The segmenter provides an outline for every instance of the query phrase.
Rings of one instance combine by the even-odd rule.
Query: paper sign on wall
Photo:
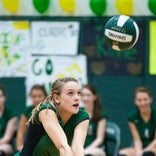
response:
[[[77,54],[78,45],[79,35],[79,22],[33,22],[31,23],[32,31],[32,46],[33,50],[32,53],[35,54],[41,54],[60,55],[73,55]]]
[[[49,95],[50,92],[50,89],[52,82],[58,78],[66,77],[67,76],[74,77],[79,80],[80,85],[88,83],[87,82],[87,72],[86,67],[87,61],[86,63],[86,58],[84,55],[80,55],[78,56],[32,56],[32,57],[29,69],[29,73],[27,77],[26,87],[27,93],[27,97],[28,97],[31,87],[35,84],[40,84],[44,85]],[[30,99],[29,99],[27,103],[28,104],[30,104]]]
[[[8,21],[10,22],[6,22],[2,21],[4,22],[0,22],[0,77],[7,77],[26,76],[27,70],[27,57],[28,59],[30,49],[29,44],[30,39],[29,38],[29,23],[27,22],[14,22]]]

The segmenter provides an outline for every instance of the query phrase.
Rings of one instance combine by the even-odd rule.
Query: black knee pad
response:
[[[143,156],[155,156],[155,154],[151,151],[145,151],[144,153],[143,151]]]

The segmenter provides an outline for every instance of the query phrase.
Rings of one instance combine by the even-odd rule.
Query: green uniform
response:
[[[89,125],[86,139],[85,143],[85,147],[89,146],[96,138],[97,134],[97,130],[98,122],[96,123],[91,119],[89,123]],[[99,122],[101,119],[107,119],[108,116],[106,112],[104,111],[102,111],[99,118]]]
[[[27,106],[25,109],[23,114],[27,117],[28,120],[31,115],[32,110],[36,107],[33,105],[29,105],[31,106]]]
[[[156,107],[155,109],[152,105],[151,107],[152,112],[151,115],[150,120],[148,122],[144,122],[141,117],[139,112],[138,108],[135,109],[128,114],[128,122],[132,122],[136,127],[140,136],[143,146],[144,147],[145,147],[151,143],[153,141],[156,130]]]
[[[46,133],[43,127],[42,123],[39,122],[38,118],[38,114],[41,110],[46,109],[50,109],[54,111],[56,114],[56,111],[54,107],[50,104],[49,103],[45,103],[41,105],[37,113],[36,112],[35,120],[33,124],[31,123],[29,124],[27,133],[24,145],[24,147],[21,152],[16,154],[16,156],[20,155],[21,156],[59,156],[59,152],[55,146],[54,144]],[[85,120],[89,119],[89,117],[87,113],[83,110],[80,109],[78,113],[71,116],[71,117],[64,126],[62,123],[61,117],[60,119],[59,117],[59,122],[61,126],[67,137],[68,143],[70,146],[72,141],[75,127],[81,122]]]
[[[3,114],[0,118],[0,137],[1,139],[4,135],[8,121],[12,118],[16,116],[17,116],[12,110],[6,107],[5,106],[3,113]]]

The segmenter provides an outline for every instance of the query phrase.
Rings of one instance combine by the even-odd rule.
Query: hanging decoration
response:
[[[96,14],[98,16],[102,16],[106,9],[107,4],[106,0],[90,0],[90,7],[94,14]]]
[[[148,2],[148,6],[151,12],[155,15],[156,15],[156,0],[149,0]]]
[[[75,2],[76,4],[75,0],[60,0],[59,3],[63,11],[70,13],[73,13],[75,9]]]
[[[18,11],[19,7],[19,1],[21,0],[14,0],[11,4],[10,0],[2,0],[2,3],[5,9],[11,13],[14,14]]]
[[[33,0],[33,3],[34,7],[38,12],[42,14],[46,12],[48,9],[50,4],[50,0]]]
[[[116,2],[116,7],[119,13],[121,14],[128,15],[132,15],[133,13],[133,0],[116,0],[115,4]]]

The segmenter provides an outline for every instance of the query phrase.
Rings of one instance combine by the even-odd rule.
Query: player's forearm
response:
[[[156,147],[156,139],[154,139],[145,149],[144,147],[144,151],[147,151],[155,148],[153,147]]]
[[[11,139],[11,137],[7,135],[4,136],[4,137],[0,139],[0,144],[2,144],[9,143]]]
[[[136,152],[136,156],[141,156],[143,151],[142,144],[140,141],[134,141],[134,147]]]
[[[17,150],[21,150],[23,148],[23,144],[24,140],[23,136],[18,136],[16,142],[16,148]]]
[[[68,146],[60,146],[59,151],[60,152],[60,156],[74,156],[72,151],[70,147],[71,146],[66,145]]]
[[[26,134],[27,127],[24,123],[24,127],[23,125],[19,127],[18,132],[17,130],[16,144],[16,150],[21,150],[23,147],[25,134]]]
[[[84,156],[85,152],[84,153],[84,148],[82,147],[72,147],[73,155],[74,156]]]
[[[73,156],[84,156],[84,149],[83,151],[79,151],[75,153],[73,153]]]

